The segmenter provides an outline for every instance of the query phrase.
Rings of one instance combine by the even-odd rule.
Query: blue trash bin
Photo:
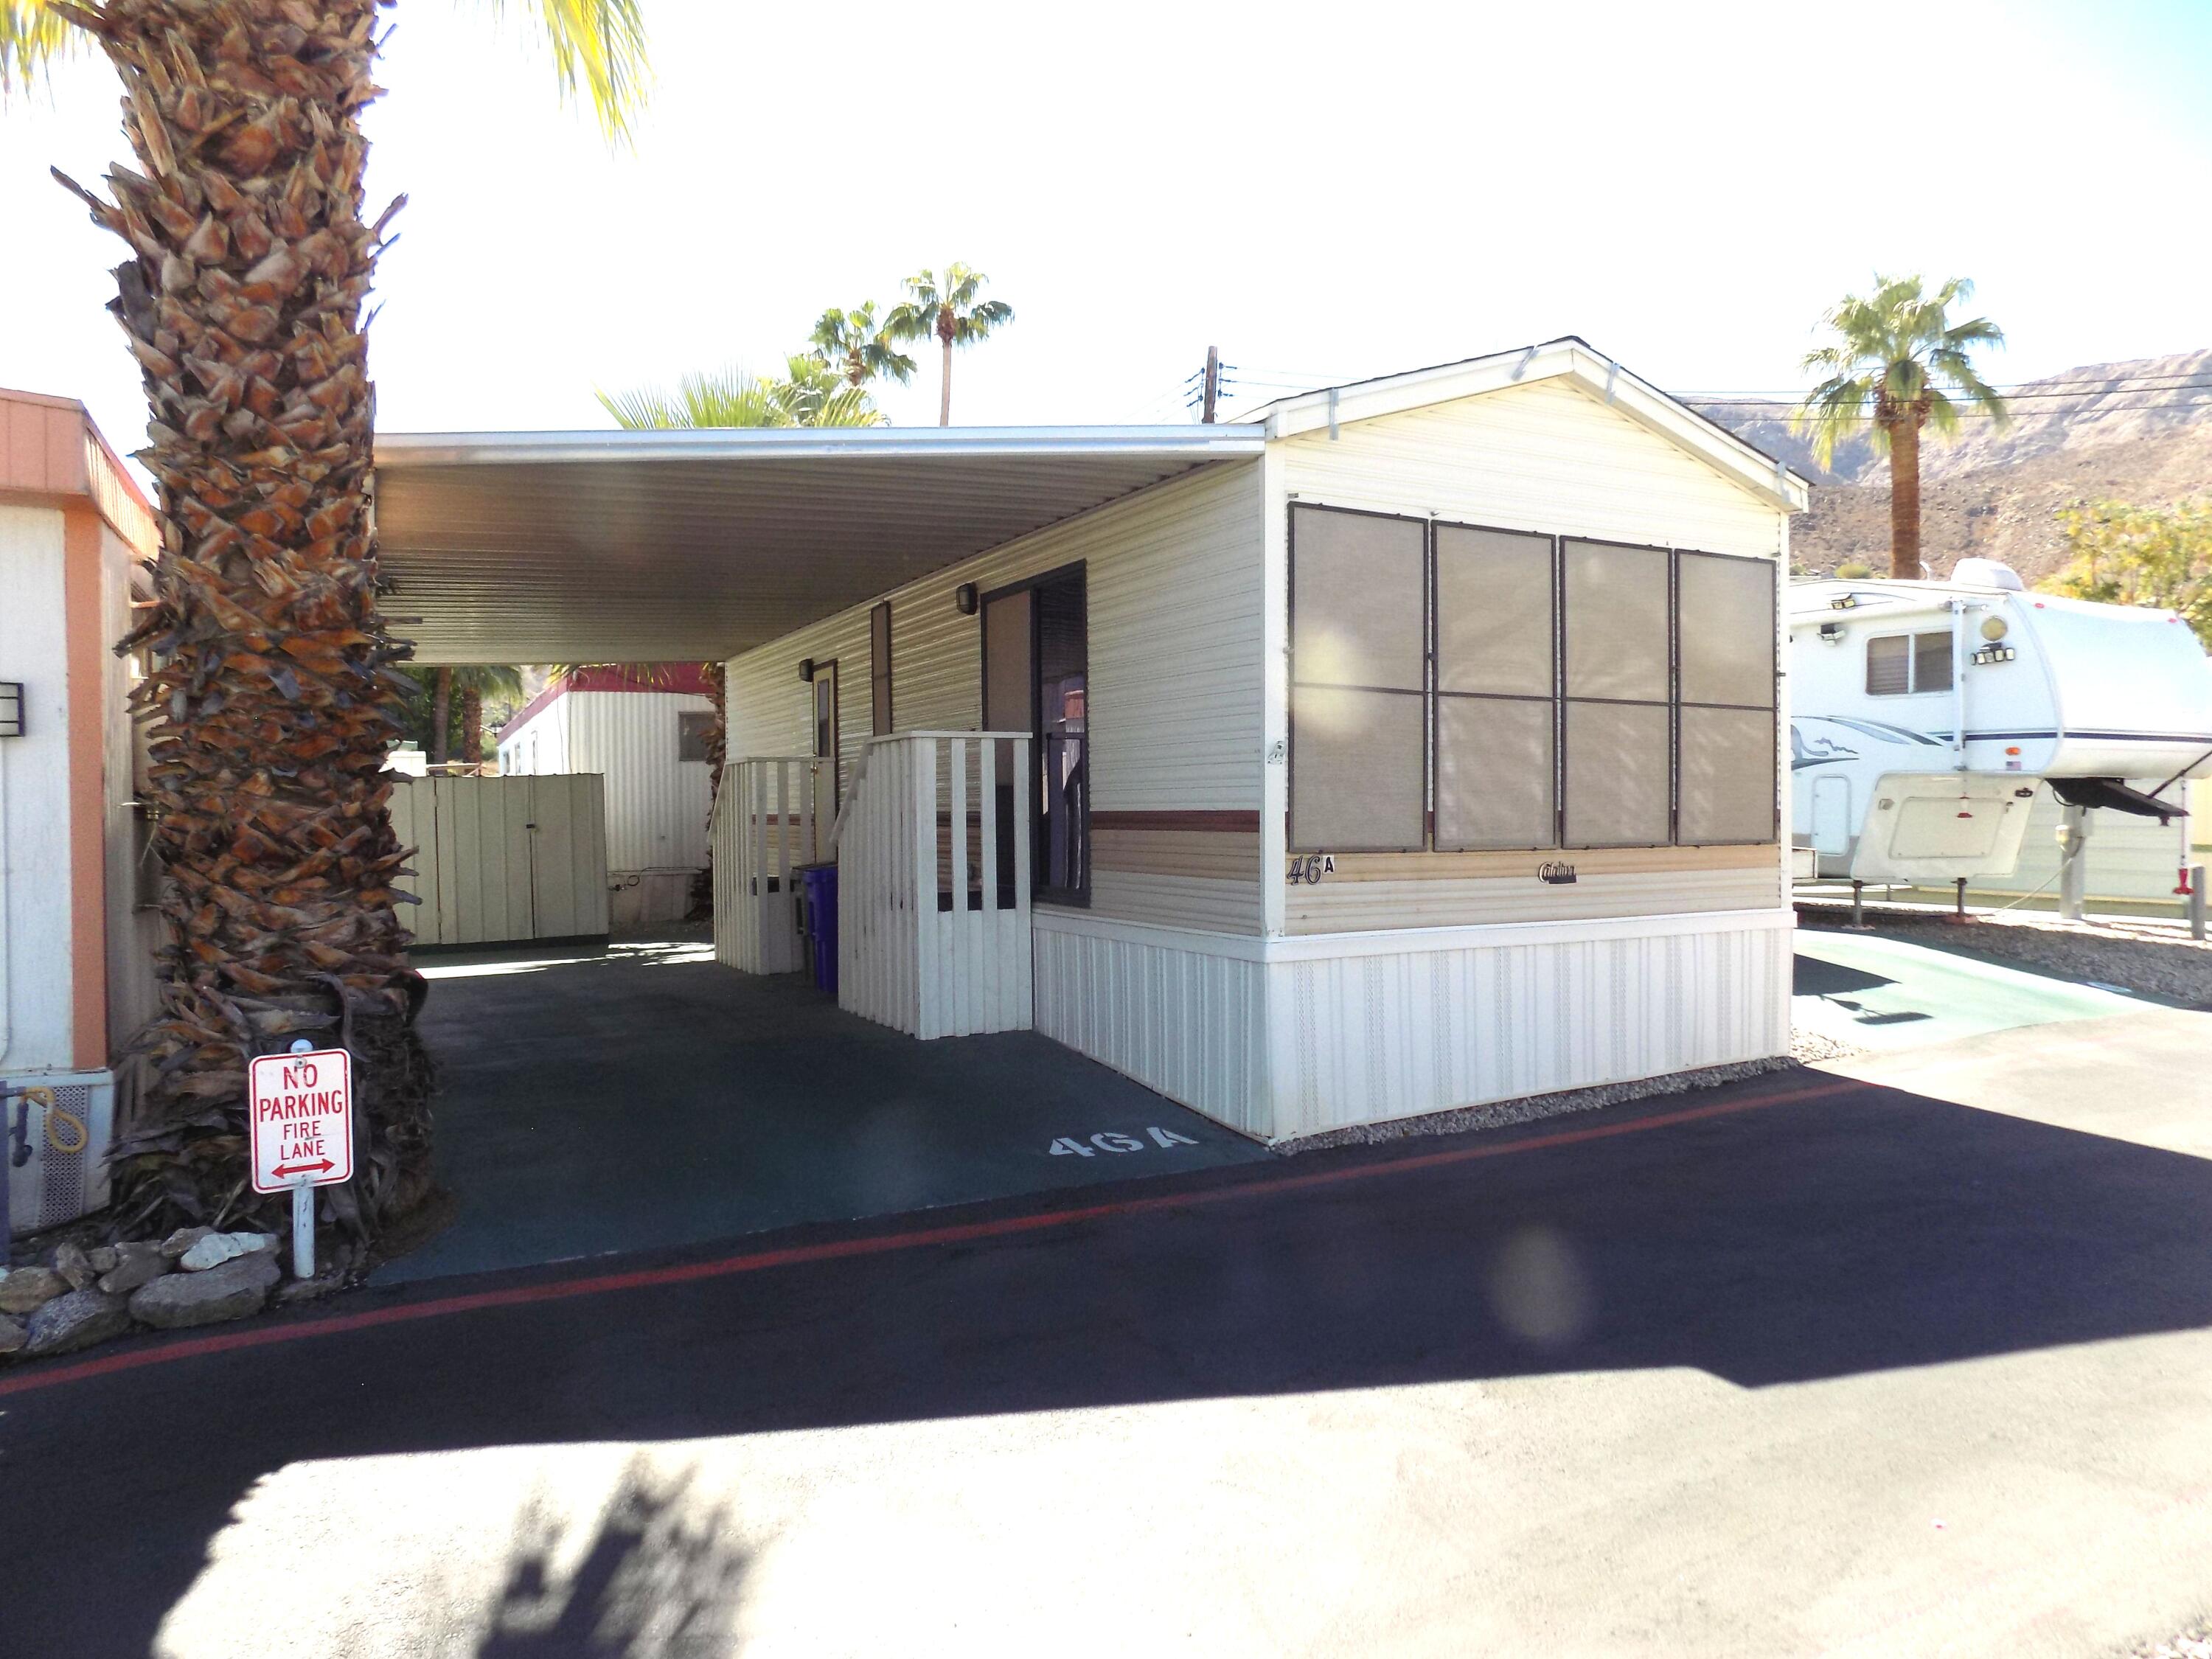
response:
[[[804,884],[807,928],[816,985],[823,994],[835,998],[838,990],[838,963],[837,885],[838,866],[834,862],[802,867],[799,872]]]

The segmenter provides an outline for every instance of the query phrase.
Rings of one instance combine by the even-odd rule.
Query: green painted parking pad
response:
[[[752,977],[720,965],[697,936],[591,947],[543,946],[418,957],[432,988],[421,1025],[441,1074],[436,1118],[436,1174],[456,1200],[453,1223],[410,1254],[375,1270],[374,1283],[419,1280],[624,1251],[701,1243],[800,1224],[854,1219],[1272,1158],[1264,1148],[1033,1031],[921,1042],[842,1012],[800,976]]]
[[[1791,1019],[1796,1026],[1857,1048],[1879,1051],[1920,1047],[1996,1030],[2136,1012],[2158,1003],[2118,989],[2075,982],[1921,944],[1875,935],[1800,929],[1795,941],[1796,957]]]

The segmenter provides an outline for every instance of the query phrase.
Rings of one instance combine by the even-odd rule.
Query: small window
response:
[[[684,711],[678,714],[678,759],[679,763],[707,763],[709,758],[709,742],[715,718],[712,711]]]
[[[888,600],[873,606],[870,617],[872,731],[876,735],[887,735],[894,731],[891,677],[891,606]]]
[[[1945,692],[1952,690],[1952,635],[1947,630],[1911,635],[1875,636],[1867,641],[1866,691],[1869,696],[1893,696]]]

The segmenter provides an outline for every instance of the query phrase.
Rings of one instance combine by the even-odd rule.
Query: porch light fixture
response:
[[[802,659],[799,665],[799,677],[802,682],[811,683],[815,679],[816,665],[814,659],[810,658]]]
[[[975,616],[979,607],[979,594],[976,583],[969,582],[958,585],[955,592],[956,608],[962,616]]]
[[[1841,610],[1856,608],[1857,605],[1857,597],[1850,592],[1831,600],[1831,609]]]
[[[19,738],[24,735],[23,710],[23,687],[21,683],[0,682],[0,738]]]
[[[1833,645],[1841,643],[1844,637],[1844,631],[1841,624],[1831,622],[1822,623],[1819,629],[1818,637],[1825,643]]]

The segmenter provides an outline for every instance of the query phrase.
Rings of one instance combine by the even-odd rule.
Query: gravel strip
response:
[[[1802,1060],[1792,1055],[1705,1068],[1660,1077],[1461,1108],[1437,1113],[1329,1132],[1278,1144],[1273,1150],[1285,1156],[1341,1146],[1374,1145],[1401,1139],[1488,1130],[1717,1085],[1770,1073],[1798,1069]]]
[[[2196,943],[2175,923],[2118,918],[2091,922],[2067,922],[2041,913],[1970,911],[1971,923],[1961,927],[1923,909],[1869,904],[1864,911],[1872,931],[1881,936],[1968,951],[2014,962],[2075,981],[2115,986],[2194,1005],[2212,1005],[2212,942]],[[1849,924],[1849,906],[1802,902],[1797,908],[1801,927],[1838,929]]]

